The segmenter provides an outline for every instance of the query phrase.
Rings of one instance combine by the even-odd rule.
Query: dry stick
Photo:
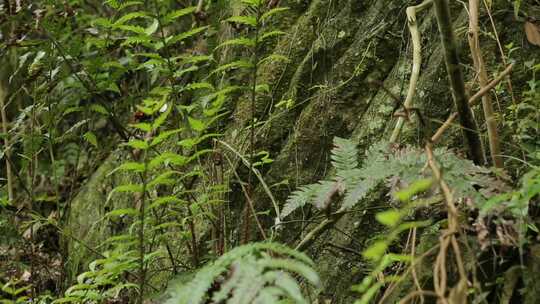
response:
[[[421,48],[422,48],[420,34],[417,21],[416,14],[424,10],[432,4],[433,0],[427,0],[416,6],[408,7],[406,11],[408,20],[408,25],[411,35],[413,46],[413,63],[411,77],[409,82],[409,86],[406,99],[404,103],[405,111],[412,106],[417,85],[419,78],[422,61]],[[395,142],[398,138],[405,121],[405,117],[399,117],[390,139],[391,142]]]
[[[468,39],[475,68],[478,75],[479,83],[481,88],[487,86],[488,82],[488,78],[484,61],[479,42],[479,31],[478,0],[469,0],[469,35]],[[500,142],[497,127],[497,122],[494,113],[491,96],[489,94],[485,94],[482,98],[483,109],[487,128],[490,153],[493,163],[496,168],[503,168],[504,166],[501,156]]]
[[[434,288],[442,303],[449,303],[445,297],[447,284],[446,259],[448,252],[448,248],[452,246],[458,269],[460,280],[457,286],[459,286],[467,282],[467,277],[461,253],[456,239],[456,235],[459,231],[459,222],[458,211],[454,201],[453,195],[448,185],[443,178],[440,170],[434,159],[431,143],[427,143],[425,149],[428,159],[429,166],[433,173],[434,178],[437,181],[445,199],[447,205],[448,229],[440,238],[441,247],[434,267]]]
[[[486,94],[497,85],[508,75],[509,75],[512,70],[514,65],[512,64],[506,68],[499,76],[483,88],[469,99],[469,104],[471,107],[476,104],[479,99]],[[445,131],[449,128],[457,117],[459,113],[455,112],[450,116],[436,132],[432,137],[431,140],[432,143],[437,143],[440,139]]]
[[[412,270],[412,277],[417,290],[416,292],[420,293],[419,295],[421,304],[423,304],[425,300],[424,298],[424,294],[421,292],[424,292],[418,279],[417,273],[416,270],[416,266],[413,265],[411,266]],[[414,259],[416,252],[416,239],[417,229],[415,226],[413,229],[413,235],[411,251],[411,257],[414,261]]]
[[[437,293],[430,291],[418,290],[409,294],[401,300],[400,300],[399,304],[404,304],[408,303],[413,299],[417,297],[420,297],[421,301],[422,304],[424,300],[424,296],[429,296],[437,298],[438,297]]]
[[[199,14],[203,11],[204,1],[205,0],[199,0],[197,5],[196,7],[195,14]]]
[[[485,164],[485,158],[476,123],[473,117],[465,92],[465,86],[459,60],[457,45],[452,26],[449,6],[447,0],[434,0],[435,9],[438,26],[444,51],[445,62],[452,90],[452,94],[463,129],[468,146],[469,153],[472,160],[478,165]]]
[[[10,164],[8,159],[10,156],[10,149],[8,133],[8,126],[9,122],[7,118],[5,100],[7,96],[7,92],[5,90],[4,84],[0,82],[0,113],[2,121],[2,131],[4,134],[4,152],[6,156],[6,160],[5,164],[6,170],[7,188],[8,192],[8,199],[10,203],[14,199],[13,184],[13,178]]]

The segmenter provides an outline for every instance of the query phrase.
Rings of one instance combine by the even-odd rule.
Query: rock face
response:
[[[263,169],[265,182],[269,185],[279,185],[271,188],[278,202],[284,202],[288,194],[298,186],[325,178],[329,163],[329,154],[334,136],[351,138],[358,142],[361,153],[376,142],[389,137],[395,123],[393,112],[396,106],[388,91],[402,99],[406,93],[412,65],[410,43],[405,10],[412,1],[376,0],[288,0],[280,3],[291,8],[276,25],[287,30],[287,36],[277,42],[274,52],[288,57],[290,62],[269,64],[260,69],[261,82],[273,85],[271,98],[258,98],[256,106],[258,120],[265,122],[256,132],[257,149],[268,151],[275,161]],[[353,213],[346,215],[308,251],[316,260],[325,284],[323,299],[336,303],[352,303],[353,296],[350,291],[350,285],[360,281],[366,271],[359,253],[373,234],[379,230],[369,212],[361,214]],[[417,115],[406,125],[401,140],[411,144],[422,144],[424,136],[429,136],[451,112],[453,107],[447,83],[436,23],[432,11],[428,10],[418,15],[423,47],[423,63],[414,104],[422,114],[423,125]],[[109,184],[109,190],[118,184],[106,177],[118,161],[118,156],[111,156],[93,175],[72,205],[70,230],[73,236],[95,245],[99,240],[98,235],[106,235],[107,224],[92,225],[103,213],[107,190],[102,186]],[[225,140],[243,153],[247,150],[246,138],[249,132],[244,129],[250,122],[250,105],[246,98],[240,98],[231,105],[234,112],[224,127]],[[524,33],[520,32],[521,25],[513,19],[513,13],[505,1],[495,1],[494,6],[506,9],[495,17],[502,44],[521,45]],[[463,47],[462,58],[464,63],[470,63],[465,30],[467,18],[462,6],[456,2],[452,8],[458,38]],[[494,73],[501,60],[495,41],[488,37],[481,37],[489,71]],[[280,238],[285,242],[293,243],[298,240],[299,231],[308,231],[305,225],[290,224]],[[70,255],[77,256],[72,265],[77,265],[91,258],[91,254],[75,242],[72,242]],[[255,189],[256,207],[261,210],[270,208],[270,201],[261,186]],[[520,63],[515,72],[514,92],[518,97],[524,73]],[[458,131],[442,142],[460,150],[463,145]],[[528,45],[513,52],[514,58],[530,58],[535,51]],[[385,205],[384,195],[373,195],[367,204],[372,207]],[[231,195],[234,206],[242,206],[242,192]],[[236,10],[226,1],[219,0],[215,7]],[[293,105],[286,109],[275,105],[281,101],[291,99]],[[502,109],[511,101],[507,95],[500,97]],[[209,11],[210,18],[226,15],[223,11]],[[482,16],[485,28],[491,29],[487,16]],[[482,122],[481,112],[476,112],[480,126]],[[466,79],[473,79],[474,75],[469,73]]]

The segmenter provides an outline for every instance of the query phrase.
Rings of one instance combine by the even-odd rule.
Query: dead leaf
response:
[[[528,41],[532,44],[536,45],[540,47],[540,27],[534,23],[530,22],[526,21],[528,22],[525,22],[524,28],[526,35]]]
[[[31,274],[29,271],[25,271],[22,275],[20,279],[21,281],[28,282],[30,281],[32,275]]]

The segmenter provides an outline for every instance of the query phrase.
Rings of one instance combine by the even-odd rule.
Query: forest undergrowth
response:
[[[349,77],[282,93],[281,78],[298,81],[325,68],[328,55],[317,51],[332,43],[314,28],[340,22],[329,7],[357,7],[351,1],[222,0],[212,1],[134,0],[4,1],[0,4],[0,141],[0,303],[246,303],[527,303],[540,303],[540,78],[540,14],[539,1],[449,1],[445,0],[401,1],[399,19],[382,22],[404,24],[405,49],[397,51],[407,61],[400,92],[367,72],[385,64],[376,53],[381,33],[375,33],[366,48],[353,56],[361,59]],[[299,177],[299,156],[282,171],[296,168],[297,176],[273,182],[281,143],[267,142],[269,126],[285,128],[282,117],[301,117],[281,133],[279,141],[301,129],[303,111],[316,97],[300,98],[316,92],[326,97],[355,81],[383,93],[392,111],[377,139],[364,147],[349,131],[330,138],[327,145],[318,125],[308,126],[308,139],[327,150],[324,171],[305,184]],[[448,95],[448,106],[434,96],[432,101],[447,110],[442,121],[418,102],[426,93],[418,87],[429,64],[428,18],[432,18],[444,78],[431,80]],[[320,269],[328,247],[354,259],[347,269],[356,279],[343,290],[327,293],[333,282]],[[317,39],[301,63],[283,45],[301,44],[292,16],[297,13],[301,25],[312,12],[318,23],[311,25]],[[329,234],[352,218],[351,233],[342,232],[362,249],[331,243]],[[504,40],[498,22],[518,24],[522,45]],[[374,122],[364,115],[372,104],[373,96],[354,123],[368,127]],[[320,112],[315,116],[345,116],[357,112],[349,108],[340,113]],[[337,28],[335,39],[348,39],[347,28]],[[338,277],[343,269],[328,255]],[[515,57],[524,48],[531,58]],[[384,39],[396,39],[394,33],[385,33]],[[466,15],[466,25],[455,18]]]

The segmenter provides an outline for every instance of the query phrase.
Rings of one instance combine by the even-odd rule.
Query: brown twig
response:
[[[451,189],[442,177],[442,174],[434,158],[431,143],[427,143],[425,147],[425,151],[427,155],[429,165],[435,179],[439,185],[445,199],[447,208],[448,228],[440,237],[440,243],[441,247],[434,266],[434,289],[442,303],[448,303],[446,296],[447,280],[446,259],[448,252],[450,246],[453,250],[459,274],[460,279],[457,287],[467,283],[467,277],[460,249],[457,242],[456,235],[459,231],[460,226],[457,207],[456,207]],[[465,292],[457,288],[452,290],[456,293]],[[457,296],[460,298],[466,297],[466,295],[461,294]]]
[[[469,35],[468,39],[475,68],[478,78],[481,89],[482,88],[488,85],[488,77],[480,45],[478,19],[479,19],[478,12],[478,0],[469,0]],[[483,109],[487,128],[490,153],[493,163],[496,168],[503,168],[504,165],[501,156],[500,144],[497,126],[497,122],[495,118],[491,96],[489,94],[485,94],[482,98]]]
[[[477,101],[481,99],[485,95],[504,79],[512,70],[514,65],[512,63],[495,79],[470,98],[468,102],[471,107],[475,105]],[[439,141],[445,131],[450,128],[450,127],[459,114],[455,112],[450,115],[450,116],[436,132],[431,138],[431,142],[435,144]]]

